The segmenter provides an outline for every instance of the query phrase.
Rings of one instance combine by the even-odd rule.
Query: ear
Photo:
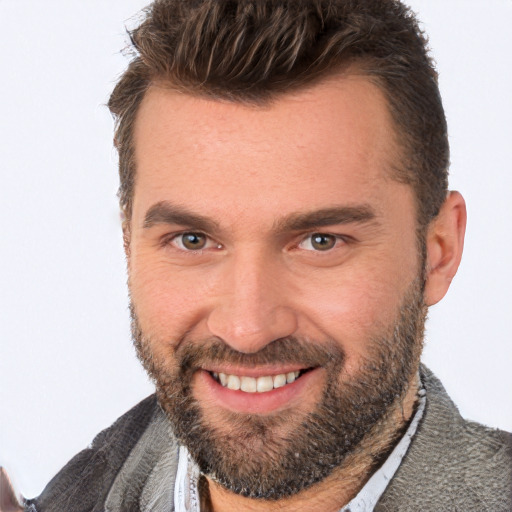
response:
[[[426,305],[430,306],[440,301],[446,293],[456,273],[462,257],[467,216],[465,202],[461,194],[457,192],[450,192],[443,204],[437,217],[433,220],[428,228],[426,239],[427,259],[425,298]]]
[[[130,243],[131,241],[131,233],[130,220],[122,210],[121,215],[122,226],[123,240],[123,245],[126,258],[128,263],[130,259],[131,249]]]

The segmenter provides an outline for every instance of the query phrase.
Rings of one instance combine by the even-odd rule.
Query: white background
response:
[[[124,23],[145,4],[145,0],[0,0],[0,90],[1,100],[0,123],[0,318],[0,464],[6,466],[19,490],[29,497],[38,494],[53,474],[100,431],[152,390],[135,357],[130,340],[124,265],[116,196],[116,157],[111,145],[112,121],[104,104],[126,60],[119,52],[126,42]],[[440,72],[440,84],[448,118],[452,151],[451,187],[462,191],[468,203],[469,221],[465,255],[459,272],[446,299],[431,310],[424,361],[439,375],[464,416],[512,431],[512,345],[509,332],[512,313],[512,205],[512,57],[512,0],[415,0],[410,2],[424,23]]]

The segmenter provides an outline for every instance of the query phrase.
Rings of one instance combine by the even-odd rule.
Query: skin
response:
[[[19,504],[18,499],[7,474],[4,468],[0,467],[0,511],[5,512],[23,512],[23,507]]]
[[[336,339],[347,355],[340,380],[356,375],[362,359],[368,357],[369,339],[391,326],[405,293],[420,271],[416,233],[415,198],[411,188],[392,179],[392,166],[399,162],[391,119],[382,92],[362,76],[353,75],[331,79],[295,93],[284,95],[268,106],[258,107],[190,96],[152,85],[141,104],[135,127],[137,173],[132,213],[125,226],[131,297],[143,332],[151,342],[151,352],[173,365],[172,352],[185,334],[194,339],[217,337],[241,353],[254,354],[276,339],[295,335],[307,339]],[[385,445],[412,415],[417,389],[416,373],[410,376],[409,392],[391,413],[378,438],[367,440],[361,451],[325,480],[281,503],[269,503],[237,496],[211,481],[209,486],[213,510],[337,510],[352,498],[368,478],[370,446]],[[431,305],[443,298],[461,260],[465,222],[465,205],[460,193],[449,193],[441,212],[428,229],[425,303]],[[201,371],[193,379],[193,390],[207,418],[219,428],[229,430],[226,410],[247,411],[263,415],[292,410],[298,420],[313,408],[323,389],[325,374],[320,369],[279,404],[249,394],[242,405],[212,393]],[[354,208],[372,213],[366,220],[326,219],[325,208],[341,209]],[[161,211],[164,204],[166,213],[178,209],[210,221],[207,226],[164,215],[148,216],[148,212]],[[275,374],[282,370],[278,364],[261,368],[225,368],[226,373],[253,376]],[[180,234],[192,232],[206,235],[206,245],[201,251],[187,251]],[[313,233],[326,233],[334,246],[324,251],[316,250],[310,240]],[[308,226],[297,227],[290,220],[316,212]],[[280,428],[291,431],[295,424],[290,422]]]

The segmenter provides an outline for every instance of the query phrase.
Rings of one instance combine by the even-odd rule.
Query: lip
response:
[[[196,395],[201,397],[201,401],[238,413],[255,414],[269,414],[297,404],[303,400],[305,392],[321,378],[322,368],[316,368],[309,371],[293,382],[285,386],[262,393],[248,393],[240,390],[236,391],[226,388],[216,381],[207,370],[198,370],[196,385]],[[249,373],[245,371],[233,375],[248,376],[254,376],[273,375],[274,373],[264,373],[270,370],[267,366],[265,369],[254,369]],[[277,374],[283,373],[281,368]],[[296,370],[302,369],[295,366]]]
[[[268,366],[253,368],[242,368],[234,366],[225,365],[221,366],[209,366],[202,369],[209,372],[223,373],[227,375],[235,375],[240,377],[244,376],[256,378],[264,376],[275,376],[281,374],[286,374],[292,372],[305,370],[309,368],[299,365],[275,366]]]

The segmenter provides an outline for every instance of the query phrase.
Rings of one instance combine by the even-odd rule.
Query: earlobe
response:
[[[457,192],[449,192],[438,215],[431,223],[428,229],[426,237],[427,261],[425,295],[425,304],[430,306],[440,301],[446,293],[457,270],[461,260],[463,249],[467,215],[465,202],[461,194]]]
[[[127,218],[123,218],[122,223],[123,241],[123,245],[126,258],[129,263],[131,250],[130,248],[131,234],[130,223],[128,219]]]

